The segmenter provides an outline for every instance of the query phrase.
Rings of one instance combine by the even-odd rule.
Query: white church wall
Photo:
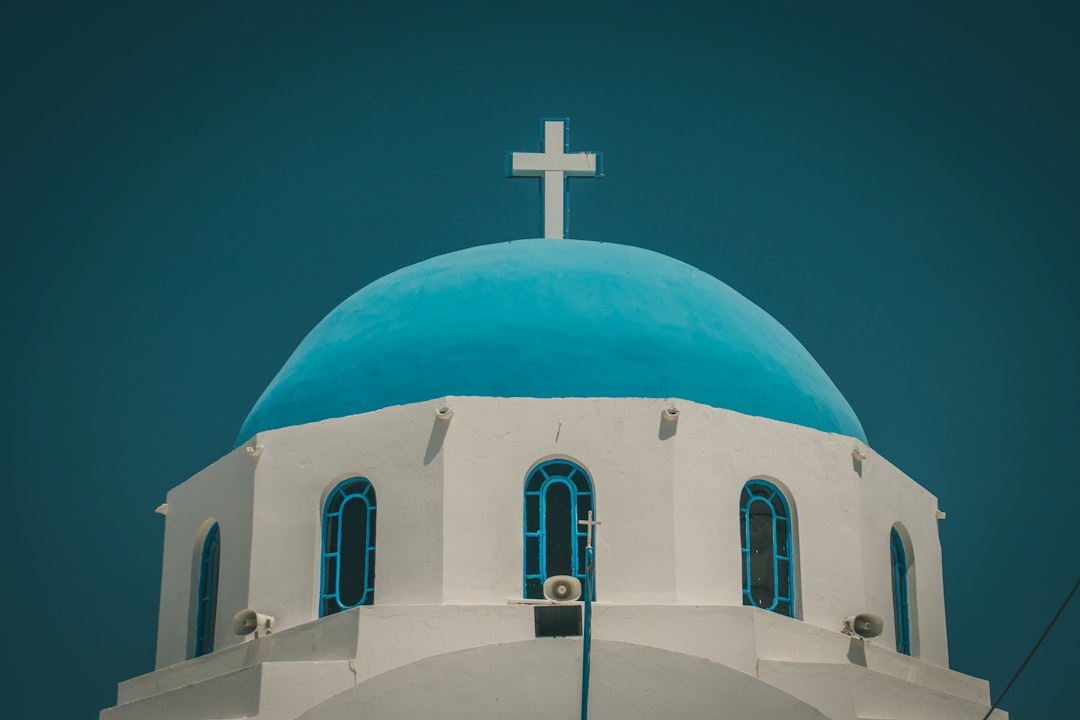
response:
[[[259,638],[248,636],[242,643],[216,650],[212,653],[121,682],[118,686],[118,704],[129,704],[181,688],[202,683],[216,677],[233,674],[237,671],[255,665],[287,662],[306,663],[348,660],[357,656],[359,612],[345,612],[292,628],[277,631]]]
[[[232,705],[242,701],[249,708],[257,694],[257,715],[268,720],[290,718],[342,690],[374,680],[395,669],[469,649],[525,643],[536,652],[545,644],[556,641],[579,669],[581,638],[533,640],[532,607],[503,604],[497,605],[379,605],[358,608],[268,635],[121,684],[118,700],[121,707],[103,714],[102,718],[185,717],[183,707],[213,707],[213,699],[229,692]],[[872,698],[861,691],[869,677],[891,697],[916,697],[930,712],[925,717],[975,717],[977,709],[964,703],[989,704],[987,683],[895,652],[884,639],[866,642],[797,620],[743,606],[600,604],[594,605],[593,638],[596,645],[611,642],[661,650],[706,661],[762,679],[819,708],[830,708],[830,717],[852,717],[852,705]],[[235,685],[253,669],[262,685]],[[886,704],[857,705],[875,709],[879,718]],[[485,678],[485,671],[469,671]],[[595,656],[594,667],[604,662]]]
[[[213,718],[258,718],[260,688],[262,680],[261,666],[248,666],[234,672],[210,678],[198,684],[183,686],[131,703],[122,704],[102,711],[98,720],[201,720]]]
[[[356,678],[350,661],[286,662],[265,663],[261,667],[262,680],[260,688],[258,720],[292,720],[302,715],[304,711],[354,686]]]
[[[218,593],[218,607],[214,644],[218,648],[232,642],[230,623],[222,608],[244,608],[248,595],[248,581],[251,562],[254,462],[242,448],[238,448],[169,492],[167,496],[168,509],[165,521],[165,536],[156,664],[159,668],[182,661],[193,654],[193,631],[197,612],[196,597],[199,579],[199,564],[205,532],[214,520],[219,524],[221,542]]]
[[[846,616],[867,611],[881,615],[894,646],[888,530],[899,521],[910,534],[915,582],[911,584],[918,652],[925,660],[947,665],[935,498],[855,439],[678,400],[638,399],[546,399],[451,397],[263,433],[247,444],[261,448],[254,458],[239,449],[171,492],[159,666],[186,658],[190,645],[192,556],[198,525],[212,515],[222,521],[223,559],[216,648],[241,641],[227,630],[232,613],[247,606],[275,616],[279,630],[317,618],[321,578],[322,510],[328,493],[343,479],[363,476],[373,483],[377,499],[375,598],[377,604],[503,604],[523,593],[523,492],[527,474],[538,462],[558,457],[579,463],[592,477],[599,528],[596,537],[598,599],[603,602],[638,604],[742,605],[739,498],[744,483],[759,477],[784,490],[793,516],[797,618],[835,632]],[[253,542],[250,552],[239,547],[231,534],[243,527]],[[680,410],[677,421],[664,420],[662,411],[673,404]],[[851,453],[859,447],[866,456],[859,475]],[[454,410],[449,420],[436,417],[437,406]]]
[[[731,453],[719,450],[731,442],[727,423],[724,418],[697,404],[678,401],[679,417],[677,423],[667,429],[671,437],[666,441],[674,450],[673,477],[675,518],[674,523],[675,541],[678,548],[675,559],[676,581],[675,595],[677,603],[742,605],[742,566],[739,518],[739,499],[746,472]]]
[[[301,716],[302,720],[342,720],[359,717],[410,719],[431,716],[433,697],[440,717],[464,720],[494,720],[511,716],[548,717],[573,717],[580,712],[581,644],[555,638],[485,646],[425,658],[378,676],[339,695]],[[743,672],[683,654],[616,641],[596,640],[590,652],[593,660],[589,698],[590,713],[602,718],[666,718],[675,711],[682,718],[716,718],[718,701],[747,717],[825,720],[824,716],[797,699]]]
[[[341,481],[360,476],[372,482],[376,498],[376,542],[375,603],[436,603],[441,600],[442,552],[442,461],[430,442],[441,433],[431,403],[386,408],[382,411],[262,433],[257,438],[262,447],[255,491],[259,509],[255,522],[255,549],[253,553],[251,600],[261,612],[272,613],[283,628],[318,618],[318,600],[321,590],[322,515],[327,497]]]
[[[594,639],[626,642],[690,655],[719,663],[748,674],[754,674],[758,658],[756,643],[755,613],[760,612],[742,606],[626,605],[598,605],[593,607],[593,623],[592,630]]]
[[[948,656],[941,558],[937,513],[938,507],[937,498],[871,449],[866,449],[863,464],[864,493],[863,520],[866,535],[864,573],[873,581],[868,583],[868,605],[886,621],[884,635],[894,648],[896,643],[889,537],[891,529],[899,522],[902,526],[901,534],[907,541],[908,582],[912,655],[942,666],[948,666]]]
[[[861,570],[861,548],[860,495],[858,481],[850,466],[851,439],[787,425],[766,434],[758,441],[770,446],[755,460],[769,468],[758,472],[778,479],[790,490],[796,517],[795,535],[797,566],[799,570],[798,587],[802,600],[797,605],[800,618],[809,623],[834,630],[839,629],[845,616],[863,610],[864,580]],[[753,469],[749,463],[744,468]]]
[[[682,401],[676,442],[677,504],[680,510],[678,558],[680,602],[742,604],[742,568],[740,526],[740,495],[746,482],[760,478],[778,487],[784,493],[792,515],[796,618],[837,630],[852,603],[860,606],[863,596],[859,479],[852,470],[850,452],[854,439]]]
[[[910,536],[912,551],[909,555],[913,653],[928,661],[947,667],[942,577],[935,497],[856,439],[760,418],[755,418],[682,401],[675,447],[678,552],[679,602],[742,604],[738,499],[743,483],[757,477],[773,483],[785,492],[793,514],[797,618],[836,631],[846,616],[872,611],[885,619],[885,641],[895,648],[889,532],[899,522]],[[857,464],[853,450],[867,457]]]
[[[591,475],[597,518],[605,523],[596,530],[597,598],[617,602],[674,602],[674,537],[672,528],[671,449],[657,438],[661,404],[657,401],[624,399],[552,400],[448,397],[447,402],[456,410],[446,440],[446,539],[445,602],[501,602],[523,594],[523,494],[528,472],[541,461],[560,457],[578,463]]]

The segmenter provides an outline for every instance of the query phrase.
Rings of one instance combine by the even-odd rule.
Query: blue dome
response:
[[[717,279],[682,262],[648,250],[599,242],[533,239],[477,247],[436,257],[400,270],[371,283],[340,304],[309,333],[259,399],[240,430],[239,444],[258,432],[451,395],[513,397],[673,397],[864,439],[863,428],[850,406],[809,352],[771,316]]]

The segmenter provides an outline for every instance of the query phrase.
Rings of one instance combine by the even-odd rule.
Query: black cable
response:
[[[987,720],[996,708],[1017,679],[1066,607],[1080,585],[1080,577],[1078,577],[1072,588],[1044,631],[1003,691],[992,705],[982,720]]]

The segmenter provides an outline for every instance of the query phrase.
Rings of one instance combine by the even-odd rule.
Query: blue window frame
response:
[[[594,511],[592,483],[586,471],[578,465],[565,459],[556,459],[542,463],[533,469],[526,480],[524,503],[524,593],[527,598],[542,599],[544,579],[556,575],[573,575],[584,582],[586,566],[585,558],[587,526],[579,525],[578,520],[587,520],[589,511]],[[591,594],[595,600],[595,582]]]
[[[376,505],[375,490],[370,482],[363,478],[352,478],[341,483],[331,492],[326,501],[323,516],[322,580],[320,602],[320,617],[330,615],[355,606],[374,604],[374,590],[376,521]]]
[[[908,568],[904,543],[897,530],[893,528],[890,534],[890,541],[894,615],[896,633],[896,647],[898,652],[907,655],[911,655],[910,623],[907,574]]]
[[[218,523],[214,523],[205,536],[200,558],[196,624],[195,629],[194,656],[198,657],[213,652],[216,618],[220,555],[220,532]]]
[[[740,503],[740,526],[742,545],[743,604],[757,607],[794,618],[794,588],[791,551],[792,543],[791,516],[786,498],[776,486],[763,480],[751,480],[743,486]]]

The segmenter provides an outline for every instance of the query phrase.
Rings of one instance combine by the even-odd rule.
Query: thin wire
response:
[[[588,716],[589,685],[590,675],[591,621],[591,601],[593,562],[593,550],[590,544],[586,549],[586,567],[584,589],[584,626],[581,705],[581,720],[587,720]]]
[[[1003,691],[981,720],[987,720],[1000,703],[1026,666],[1064,610],[1080,585],[1080,577],[1078,577],[1072,588],[1044,631]]]

